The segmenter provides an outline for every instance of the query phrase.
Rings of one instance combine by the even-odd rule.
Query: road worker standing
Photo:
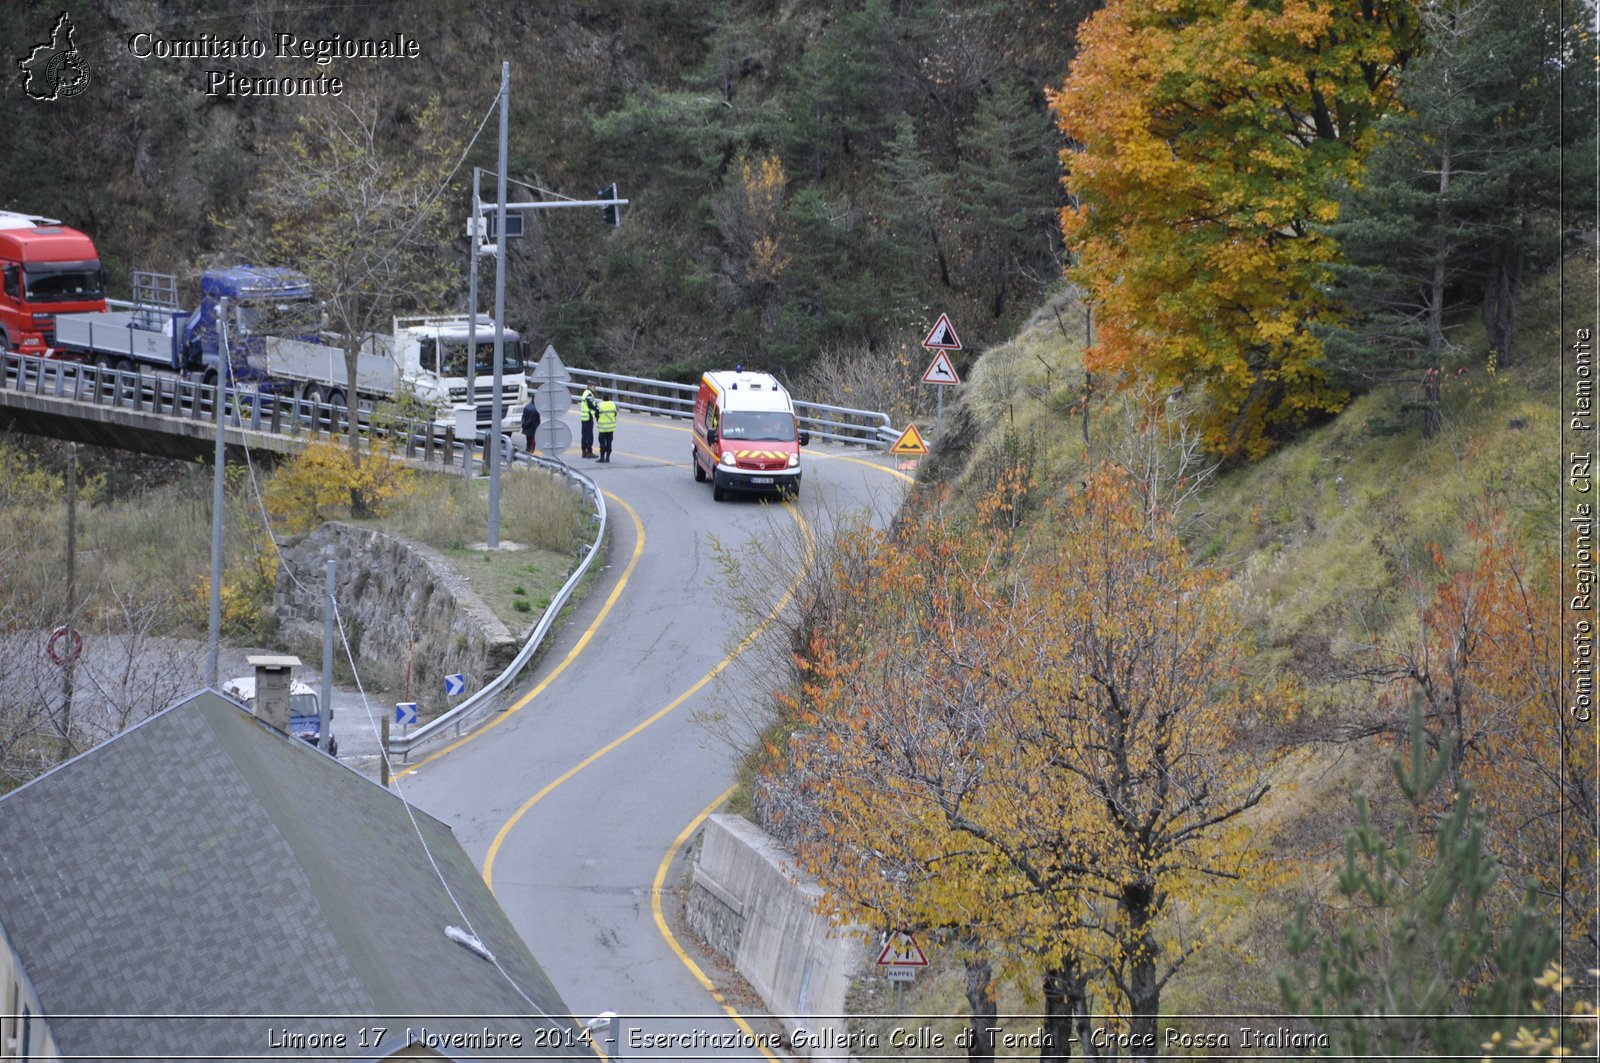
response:
[[[598,402],[595,418],[599,437],[599,461],[609,463],[611,459],[613,435],[616,427],[618,408],[614,399],[607,397]]]

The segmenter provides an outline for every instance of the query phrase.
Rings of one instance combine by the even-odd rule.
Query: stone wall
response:
[[[821,887],[796,871],[779,844],[739,815],[714,815],[707,820],[697,855],[685,912],[689,927],[730,962],[788,1028],[799,1056],[816,1060],[849,1060],[847,1046],[845,998],[853,977],[869,957],[862,937],[836,930],[828,918],[815,910]]]
[[[283,544],[273,601],[280,642],[320,660],[323,635],[326,557],[328,549],[337,563],[335,586],[338,614],[358,668],[388,683],[402,682],[409,659],[411,694],[424,711],[444,707],[443,676],[459,672],[466,676],[468,690],[477,689],[502,671],[520,650],[520,643],[436,550],[371,529],[331,521],[306,535]]]

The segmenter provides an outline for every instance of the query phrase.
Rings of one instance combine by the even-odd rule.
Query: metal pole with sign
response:
[[[531,399],[541,416],[541,422],[535,433],[535,446],[550,457],[557,457],[572,444],[572,428],[560,418],[574,404],[570,388],[571,376],[552,344],[547,346],[539,361],[533,368],[529,378],[536,388]]]
[[[926,955],[907,929],[901,928],[888,936],[876,962],[887,978],[896,985],[897,1014],[904,1014],[903,997],[905,984],[914,980],[918,970],[929,965]]]
[[[942,313],[921,344],[923,348],[937,352],[923,375],[922,382],[937,385],[935,434],[937,434],[942,423],[943,390],[945,386],[959,385],[960,379],[949,356],[949,352],[962,350],[962,345],[946,313]]]

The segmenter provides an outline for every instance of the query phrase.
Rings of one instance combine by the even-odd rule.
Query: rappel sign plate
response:
[[[942,313],[922,343],[922,346],[929,349],[952,350],[962,350],[962,344],[953,327],[946,313]]]
[[[922,382],[940,385],[958,385],[960,380],[946,351],[939,350],[925,372],[922,378]]]
[[[928,449],[920,433],[914,424],[908,424],[896,441],[889,449],[890,454],[902,456],[914,456],[925,455]]]
[[[894,968],[909,968],[924,967],[928,965],[928,958],[908,930],[902,929],[890,935],[877,961],[878,966]]]

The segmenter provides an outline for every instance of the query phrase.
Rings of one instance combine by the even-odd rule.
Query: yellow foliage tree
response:
[[[1204,395],[1208,444],[1220,453],[1257,455],[1306,417],[1340,408],[1346,398],[1328,382],[1314,328],[1330,319],[1326,269],[1337,249],[1317,227],[1335,218],[1334,180],[1354,178],[1368,133],[1392,97],[1394,74],[1414,46],[1415,24],[1409,0],[1349,4],[1336,0],[1111,0],[1080,29],[1080,52],[1053,103],[1061,128],[1075,145],[1061,156],[1072,203],[1061,212],[1062,229],[1076,262],[1069,272],[1093,294],[1098,330],[1085,367],[1096,373],[1150,378],[1163,388],[1189,387]]]
[[[269,516],[279,528],[288,533],[302,533],[339,514],[382,515],[387,502],[408,493],[415,470],[381,452],[369,452],[358,465],[348,448],[320,441],[309,446],[275,474],[264,493]]]

